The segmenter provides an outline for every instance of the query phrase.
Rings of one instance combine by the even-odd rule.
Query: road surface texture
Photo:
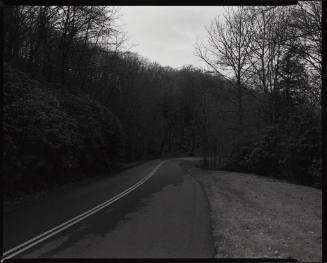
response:
[[[122,192],[152,173],[153,176],[135,189],[111,204],[56,234],[24,250],[24,245],[15,251],[23,250],[12,257],[21,258],[147,258],[157,258],[161,257],[172,258],[193,258],[197,257],[206,258],[214,257],[215,252],[211,236],[208,204],[205,194],[199,184],[179,166],[179,159],[169,160],[154,160],[130,169],[111,177],[98,179],[85,185],[81,185],[72,189],[59,191],[51,194],[46,198],[42,200],[4,214],[3,226],[4,234],[3,241],[4,251],[8,251],[33,238],[91,209]]]

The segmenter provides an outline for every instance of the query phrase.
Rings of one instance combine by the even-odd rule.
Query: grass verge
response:
[[[293,184],[271,178],[236,172],[215,171],[203,170],[194,166],[191,162],[185,162],[181,164],[192,176],[202,184],[208,196],[210,207],[210,214],[217,258],[294,258],[300,261],[315,262],[322,260],[322,206],[321,202],[322,194],[321,190],[310,187]]]

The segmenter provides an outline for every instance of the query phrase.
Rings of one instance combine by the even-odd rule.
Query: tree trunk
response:
[[[240,133],[243,133],[243,109],[242,92],[242,88],[240,78],[240,76],[238,76],[237,79],[238,98],[238,107],[239,123],[239,129]]]

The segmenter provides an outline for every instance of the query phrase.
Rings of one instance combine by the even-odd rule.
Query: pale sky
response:
[[[195,56],[195,44],[198,40],[206,38],[205,26],[209,26],[210,22],[218,15],[221,15],[224,10],[224,7],[210,6],[200,6],[196,7],[190,6],[127,6],[123,6],[118,8],[120,9],[120,16],[119,20],[122,27],[123,31],[127,32],[129,39],[129,44],[134,44],[131,50],[152,61],[157,62],[163,66],[170,66],[176,68],[186,65],[192,64],[201,67],[205,67],[205,65],[199,58]]]

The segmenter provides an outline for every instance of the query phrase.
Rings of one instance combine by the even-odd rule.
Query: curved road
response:
[[[42,200],[4,214],[4,234],[3,241],[5,256],[24,258],[157,258],[214,258],[214,250],[211,234],[207,199],[199,184],[180,167],[177,159],[165,160],[158,160],[151,161],[107,178],[98,178],[86,183],[70,186],[53,192]],[[51,232],[19,247],[19,245],[43,233],[76,217],[86,211],[92,211],[86,217],[64,229],[59,228],[58,233]],[[117,195],[119,198],[109,202],[105,207],[99,207],[100,211],[90,209]],[[126,191],[124,196],[118,194]],[[12,252],[5,254],[13,248]],[[129,188],[134,185],[138,187]]]

